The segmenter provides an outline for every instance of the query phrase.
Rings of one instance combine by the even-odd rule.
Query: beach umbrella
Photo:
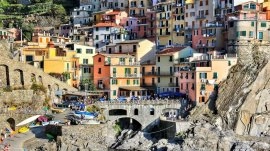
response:
[[[15,126],[21,126],[29,123],[34,121],[42,115],[36,115],[34,116],[33,116],[24,120]]]

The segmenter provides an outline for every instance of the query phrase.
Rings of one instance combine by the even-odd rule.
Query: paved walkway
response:
[[[5,139],[3,143],[0,144],[0,150],[2,150],[3,149],[5,144],[10,144],[10,151],[27,151],[27,150],[23,148],[24,142],[25,142],[31,139],[36,138],[42,138],[46,139],[45,134],[45,127],[39,127],[35,128],[31,128],[29,132],[25,133],[20,133],[16,134],[11,138],[9,137]],[[58,114],[54,114],[55,117],[54,120],[59,120],[63,122],[65,119],[66,114],[70,112],[69,109],[66,109],[66,111],[62,113]]]
[[[44,127],[37,127],[39,128],[34,128],[30,129],[30,131],[26,133],[22,133],[16,134],[11,138],[10,137],[6,138],[2,144],[0,145],[0,149],[3,149],[5,144],[10,144],[10,148],[9,146],[10,151],[26,151],[23,148],[23,144],[24,142],[33,138],[37,138],[37,137],[39,138],[40,136],[40,138],[44,136],[44,129],[45,131]]]

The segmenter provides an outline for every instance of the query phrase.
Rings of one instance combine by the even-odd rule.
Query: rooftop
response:
[[[134,43],[138,43],[145,40],[146,39],[140,39],[136,40],[128,40],[116,43],[119,44],[127,44]]]
[[[170,48],[166,48],[157,53],[159,55],[167,55],[172,54],[179,51],[183,50],[183,49],[187,47],[168,47]]]

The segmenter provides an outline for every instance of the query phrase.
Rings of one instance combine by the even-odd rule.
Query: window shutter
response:
[[[201,74],[203,73],[200,73],[199,76],[200,79],[202,79],[202,75]]]
[[[205,73],[205,79],[207,79],[207,73]]]

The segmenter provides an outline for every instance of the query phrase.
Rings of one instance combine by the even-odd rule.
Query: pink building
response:
[[[114,11],[103,14],[101,20],[103,21],[101,22],[108,23],[116,23],[118,25],[124,21],[121,21],[129,15],[124,11],[118,11],[114,10]]]

